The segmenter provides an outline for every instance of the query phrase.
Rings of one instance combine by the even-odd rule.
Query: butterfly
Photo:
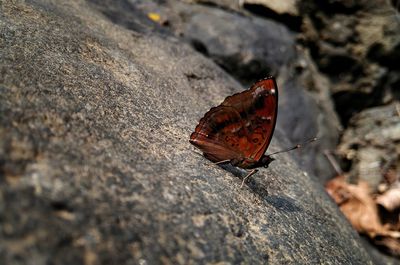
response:
[[[257,82],[247,90],[228,97],[218,106],[210,109],[199,122],[194,131],[190,137],[190,143],[200,149],[205,157],[216,164],[229,163],[234,166],[246,169],[252,169],[242,181],[242,186],[247,178],[256,173],[258,167],[267,167],[275,159],[268,155],[264,155],[271,141],[276,124],[278,108],[278,90],[276,82],[273,77],[268,77]]]

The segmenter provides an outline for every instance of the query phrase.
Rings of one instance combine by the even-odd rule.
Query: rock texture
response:
[[[390,167],[398,168],[398,163],[400,150],[400,146],[397,144],[400,140],[400,105],[396,104],[386,106],[373,108],[364,111],[355,116],[351,119],[349,128],[346,131],[342,138],[341,143],[338,147],[338,153],[351,162],[351,168],[350,172],[354,181],[360,179],[368,182],[370,186],[373,190],[377,190],[379,184],[382,180],[382,176]]]
[[[399,85],[399,66],[398,62],[400,54],[400,16],[398,12],[398,1],[381,0],[377,1],[304,1],[299,3],[304,14],[303,33],[303,38],[320,70],[329,76],[332,83],[331,89],[338,113],[345,127],[352,116],[366,108],[389,103],[399,99],[398,89]]]
[[[271,20],[267,20],[254,17],[237,16],[239,15],[215,8],[203,7],[191,8],[187,17],[191,18],[186,23],[184,34],[191,42],[215,61],[230,73],[242,80],[250,83],[265,76],[265,73],[276,75],[280,68],[294,60],[295,56],[295,43],[294,34],[290,32],[285,26]]]
[[[230,94],[243,88],[211,61],[193,50],[190,46],[171,36],[128,3],[117,0],[109,11],[98,1],[37,1],[3,1],[0,5],[0,188],[0,264],[308,264],[372,264],[370,257],[362,248],[358,237],[314,179],[300,169],[289,154],[283,155],[267,169],[262,169],[245,188],[240,189],[240,179],[245,173],[229,167],[223,170],[198,155],[188,143],[188,137],[202,114]],[[271,149],[276,152],[287,138],[279,129]]]

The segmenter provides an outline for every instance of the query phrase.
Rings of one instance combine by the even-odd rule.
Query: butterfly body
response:
[[[269,77],[255,83],[251,88],[240,93],[235,94],[226,98],[219,106],[211,108],[199,122],[199,123],[190,137],[190,142],[201,150],[206,158],[216,163],[224,161],[228,161],[233,165],[241,168],[250,169],[268,165],[274,159],[264,154],[270,143],[276,123],[278,106],[278,91],[275,78]]]

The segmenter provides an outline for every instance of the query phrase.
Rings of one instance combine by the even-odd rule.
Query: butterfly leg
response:
[[[224,164],[229,163],[232,161],[229,159],[226,160],[222,160],[214,163],[216,165]]]
[[[243,179],[240,187],[241,188],[242,188],[245,182],[249,177],[258,172],[258,170],[256,169],[251,170]]]

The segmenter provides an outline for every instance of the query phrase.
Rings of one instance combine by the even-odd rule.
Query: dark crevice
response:
[[[369,59],[379,63],[380,64],[391,69],[400,69],[400,63],[399,65],[400,57],[400,44],[398,44],[389,52],[388,53],[380,43],[373,44],[370,48],[367,55]]]
[[[244,85],[247,86],[251,84],[256,80],[259,80],[265,77],[267,73],[271,75],[277,75],[274,71],[266,65],[262,64],[258,61],[254,60],[251,61],[245,65],[240,65],[240,59],[236,60],[231,58],[225,58],[221,59],[215,59],[215,62],[222,68],[233,76],[240,82]]]
[[[382,93],[382,89],[376,89],[371,93],[365,93],[357,91],[351,91],[339,92],[332,95],[333,100],[335,105],[336,112],[338,113],[342,125],[346,128],[350,119],[356,114],[367,108],[381,105]]]
[[[51,202],[51,208],[52,206],[53,210],[58,211],[64,211],[73,212],[73,209],[69,206],[68,205],[66,202],[60,201],[53,201],[55,202]]]
[[[208,50],[206,46],[207,45],[203,45],[205,44],[199,40],[193,39],[191,40],[190,41],[190,42],[194,49],[199,52],[208,57],[209,55]]]
[[[361,64],[357,60],[357,59],[347,54],[329,54],[329,55],[321,53],[316,43],[311,42],[306,44],[309,48],[310,54],[317,64],[321,72],[328,74],[331,78],[339,75],[343,73],[352,73],[353,77],[357,79],[357,78],[363,74],[363,68]]]
[[[362,67],[357,63],[356,59],[353,58],[347,55],[335,55],[333,56],[326,56],[322,59],[319,60],[319,67],[321,71],[327,73],[331,75],[338,75],[342,73],[355,72],[353,71],[360,72],[360,69],[356,69]]]
[[[244,3],[243,8],[256,15],[274,20],[285,25],[294,31],[299,32],[301,31],[302,19],[301,17],[295,16],[288,14],[278,14],[272,10],[268,8],[263,5],[257,4],[245,4]]]
[[[396,10],[399,12],[400,12],[400,0],[391,0],[391,3],[392,5],[395,9]],[[400,16],[399,14],[396,15]],[[400,17],[399,18],[400,20]]]
[[[241,12],[232,8],[228,7],[230,6],[222,5],[221,3],[221,5],[215,2],[211,1],[200,1],[196,3],[198,5],[211,8],[222,10],[222,11],[232,13],[230,14],[234,14],[244,17],[246,16]]]
[[[219,5],[217,2],[209,1],[201,1],[196,4],[198,4],[203,6],[208,7],[218,8],[226,10],[226,7],[224,6]]]
[[[341,158],[339,161],[341,170],[344,172],[349,172],[351,169],[353,165],[353,161],[351,159]]]
[[[361,4],[356,1],[336,1],[318,0],[320,1],[316,1],[317,8],[324,13],[329,16],[334,16],[332,15],[339,14],[352,15],[362,8]]]
[[[400,100],[400,77],[398,80],[393,83],[392,83],[390,87],[391,91],[392,94],[395,99]]]

